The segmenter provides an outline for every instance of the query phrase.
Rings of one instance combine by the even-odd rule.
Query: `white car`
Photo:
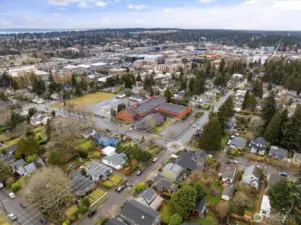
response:
[[[158,159],[159,158],[155,158],[154,157],[153,162],[156,162]]]
[[[9,196],[12,200],[13,199],[17,196],[12,192],[10,194],[9,192]]]
[[[2,182],[0,182],[0,188],[4,188],[2,187],[4,186]]]
[[[11,213],[9,214],[8,215],[9,219],[13,221],[17,220],[17,216],[15,214]]]
[[[238,164],[238,161],[236,160],[231,160],[230,163],[237,164]]]
[[[193,123],[192,128],[195,128],[196,126],[196,124],[194,124]]]

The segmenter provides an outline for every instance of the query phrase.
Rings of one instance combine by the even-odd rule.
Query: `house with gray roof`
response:
[[[257,189],[259,188],[260,182],[261,172],[257,165],[252,165],[250,166],[245,168],[244,173],[242,177],[242,183],[251,185],[253,187]]]
[[[233,183],[236,173],[237,170],[235,165],[231,164],[228,164],[222,163],[219,170],[219,176],[222,181],[222,182],[227,183],[231,183],[229,184]]]
[[[202,169],[204,166],[205,161],[207,157],[207,154],[203,151],[194,152],[190,151],[182,151],[178,157],[177,160],[177,164],[186,170],[191,171],[197,169]]]
[[[153,188],[148,188],[146,189],[135,199],[139,202],[152,208],[156,210],[160,207],[163,201],[163,197],[162,199]]]
[[[259,138],[254,138],[249,144],[249,148],[251,152],[256,154],[263,155],[264,155],[267,147],[268,143],[263,137],[257,137]]]
[[[118,170],[122,168],[126,161],[126,154],[122,153],[121,154],[115,153],[117,154],[109,155],[104,157],[101,162],[106,165]]]
[[[124,207],[121,209],[120,216],[127,224],[132,225],[158,225],[161,223],[160,218],[160,213],[150,207],[143,204],[133,199],[134,200],[127,201]]]
[[[172,163],[168,163],[163,167],[162,172],[162,174],[164,178],[174,181],[180,181],[184,179],[184,169],[180,166],[178,164]]]
[[[3,154],[2,152],[0,155],[0,160],[4,161],[7,164],[9,164],[13,162],[15,158],[14,155],[14,153],[17,147],[17,144],[13,144],[15,145],[12,145],[6,148]]]
[[[162,178],[159,178],[158,180],[154,182],[153,186],[157,191],[162,192],[175,193],[178,189],[178,185],[173,183],[172,181]]]
[[[108,221],[106,221],[108,222],[104,224],[106,225],[127,225],[127,224],[123,222],[123,221],[116,218],[113,218]]]
[[[278,174],[271,174],[268,178],[268,184],[266,190],[266,192],[274,185],[279,182],[280,182],[281,179],[286,179]]]
[[[270,147],[269,156],[274,158],[278,160],[281,160],[288,157],[288,150],[281,148],[277,146],[272,146]]]
[[[147,131],[153,129],[159,125],[164,123],[164,122],[166,118],[162,115],[158,113],[154,113],[146,116],[140,120],[136,122],[135,123],[134,125],[135,129],[143,131]]]
[[[94,181],[107,178],[113,171],[111,168],[103,164],[96,161],[90,161],[88,164],[86,172],[89,177]]]
[[[78,173],[74,173],[72,177],[71,175],[71,191],[75,193],[78,197],[79,196],[85,195],[89,193],[94,189],[96,188],[96,183],[88,177],[81,175],[83,174]]]
[[[242,138],[244,137],[237,136],[233,138],[234,139],[229,140],[228,144],[230,148],[234,149],[238,149],[240,150],[244,149],[247,143],[246,139]]]
[[[87,138],[86,139],[94,135],[96,132],[94,128],[88,128],[81,134],[85,137],[83,138]]]
[[[50,118],[49,116],[38,113],[34,114],[30,119],[30,123],[34,126],[43,124],[45,125]]]

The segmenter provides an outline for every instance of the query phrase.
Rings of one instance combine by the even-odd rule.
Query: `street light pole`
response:
[[[4,211],[5,211],[6,215],[8,214],[6,209],[2,201],[2,199],[0,199],[0,202]]]

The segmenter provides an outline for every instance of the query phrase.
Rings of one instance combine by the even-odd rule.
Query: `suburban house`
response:
[[[83,176],[83,175],[79,173],[75,173],[72,177],[71,175],[71,191],[72,191],[78,196],[85,195],[89,193],[97,187],[94,181],[89,178],[90,177]]]
[[[117,117],[121,120],[133,121],[138,120],[151,113],[154,112],[157,107],[166,102],[166,98],[163,96],[154,96],[156,97],[151,97],[151,98],[145,101],[138,103],[133,106],[126,109],[122,111],[117,114]]]
[[[26,175],[33,172],[37,170],[37,168],[34,162],[28,164],[27,165],[21,166],[17,168],[16,173],[20,175],[21,176]]]
[[[193,215],[195,216],[199,216],[199,217],[203,215],[207,207],[207,203],[205,199],[201,199],[197,200],[195,209],[193,209]]]
[[[293,159],[292,158],[292,163],[296,165],[296,166],[300,166],[301,164],[301,154],[299,153],[295,153]]]
[[[146,188],[136,199],[137,201],[156,210],[160,207],[164,199],[158,195],[156,191],[152,188]]]
[[[116,218],[113,218],[111,219],[104,224],[107,225],[127,225],[127,224],[123,222],[123,221]]]
[[[122,168],[126,161],[126,154],[123,153],[119,154],[116,153],[116,154],[106,156],[102,159],[102,163],[108,166],[113,167],[113,168],[118,170]]]
[[[86,172],[89,177],[94,181],[96,181],[101,179],[105,179],[114,171],[111,168],[101,163],[99,163],[95,161],[90,161],[88,164]]]
[[[161,223],[160,218],[160,213],[156,211],[150,207],[143,204],[135,200],[131,200],[126,202],[124,207],[121,209],[120,216],[128,225],[158,225]]]
[[[222,200],[229,201],[232,197],[234,193],[234,189],[233,185],[230,185],[225,188],[224,189],[222,193],[221,198]]]
[[[13,144],[15,145],[12,145],[6,148],[5,150],[6,154],[0,154],[0,160],[4,161],[7,164],[12,163],[14,161],[15,157],[14,158],[14,153],[17,147],[17,144]]]
[[[191,108],[182,106],[180,105],[172,104],[168,103],[164,103],[160,105],[156,110],[164,115],[173,117],[179,120],[183,120],[185,118],[192,112]]]
[[[274,158],[278,160],[280,160],[284,159],[288,157],[288,150],[281,148],[277,146],[272,146],[270,147],[269,156]]]
[[[139,130],[146,131],[153,129],[159,125],[164,123],[164,122],[166,118],[162,115],[158,113],[154,113],[146,116],[142,119],[136,122],[135,123],[134,125],[135,129]]]
[[[253,187],[257,189],[259,188],[260,182],[261,173],[259,169],[256,165],[252,165],[250,166],[245,168],[244,173],[242,177],[242,183],[251,185]]]
[[[11,167],[13,172],[15,172],[13,173],[17,172],[18,169],[24,165],[25,165],[25,160],[21,158],[21,159],[15,161],[10,164]]]
[[[202,169],[204,166],[205,161],[207,157],[207,155],[206,153],[202,151],[196,152],[186,151],[182,151],[178,157],[177,160],[177,164],[183,168],[184,169],[190,171],[192,171],[196,169]]]
[[[271,214],[271,209],[269,197],[267,195],[263,195],[263,196],[260,209],[260,213],[261,215],[266,217],[269,218]]]
[[[249,144],[249,148],[252,153],[255,153],[260,155],[264,155],[268,144],[266,140],[262,137],[257,137],[259,138],[254,138]]]
[[[173,194],[171,193],[175,193],[178,189],[178,185],[173,183],[172,181],[162,178],[159,178],[157,181],[155,181],[153,185],[154,189],[158,191],[159,192],[167,192]]]
[[[31,125],[35,126],[43,124],[44,125],[46,125],[48,120],[51,118],[47,116],[39,113],[37,113],[33,115],[30,119],[30,121]]]
[[[236,169],[235,165],[228,164],[222,163],[220,167],[219,173],[219,177],[220,177],[223,183],[231,183],[229,184],[233,183],[233,181],[235,177],[237,169]]]
[[[247,143],[246,139],[242,138],[244,137],[237,136],[233,138],[234,139],[229,140],[228,144],[230,148],[234,149],[238,149],[240,150],[244,149]]]
[[[94,135],[96,132],[94,128],[89,128],[85,130],[82,134],[84,137],[85,138],[87,139],[88,138]]]
[[[177,164],[172,163],[168,163],[163,167],[162,172],[162,174],[164,178],[174,181],[180,181],[184,179],[184,169],[180,166]]]
[[[268,179],[268,184],[266,190],[266,194],[270,188],[277,183],[280,182],[281,179],[285,179],[283,177],[278,174],[271,174]]]
[[[110,137],[107,133],[101,132],[97,132],[93,135],[93,139],[99,144],[103,146],[116,146],[117,143],[121,141],[121,139],[117,137],[111,136]]]
[[[108,146],[103,149],[102,150],[102,154],[104,154],[106,156],[110,156],[116,154],[116,148],[111,146]]]

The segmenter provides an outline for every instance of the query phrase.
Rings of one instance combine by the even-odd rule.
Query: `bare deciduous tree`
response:
[[[39,171],[32,176],[27,184],[24,198],[26,203],[30,204],[34,204],[39,207],[40,212],[53,217],[58,218],[64,210],[63,209],[67,206],[69,206],[73,199],[73,196],[69,190],[69,180],[64,172],[60,168],[56,167],[45,167],[40,171]]]

